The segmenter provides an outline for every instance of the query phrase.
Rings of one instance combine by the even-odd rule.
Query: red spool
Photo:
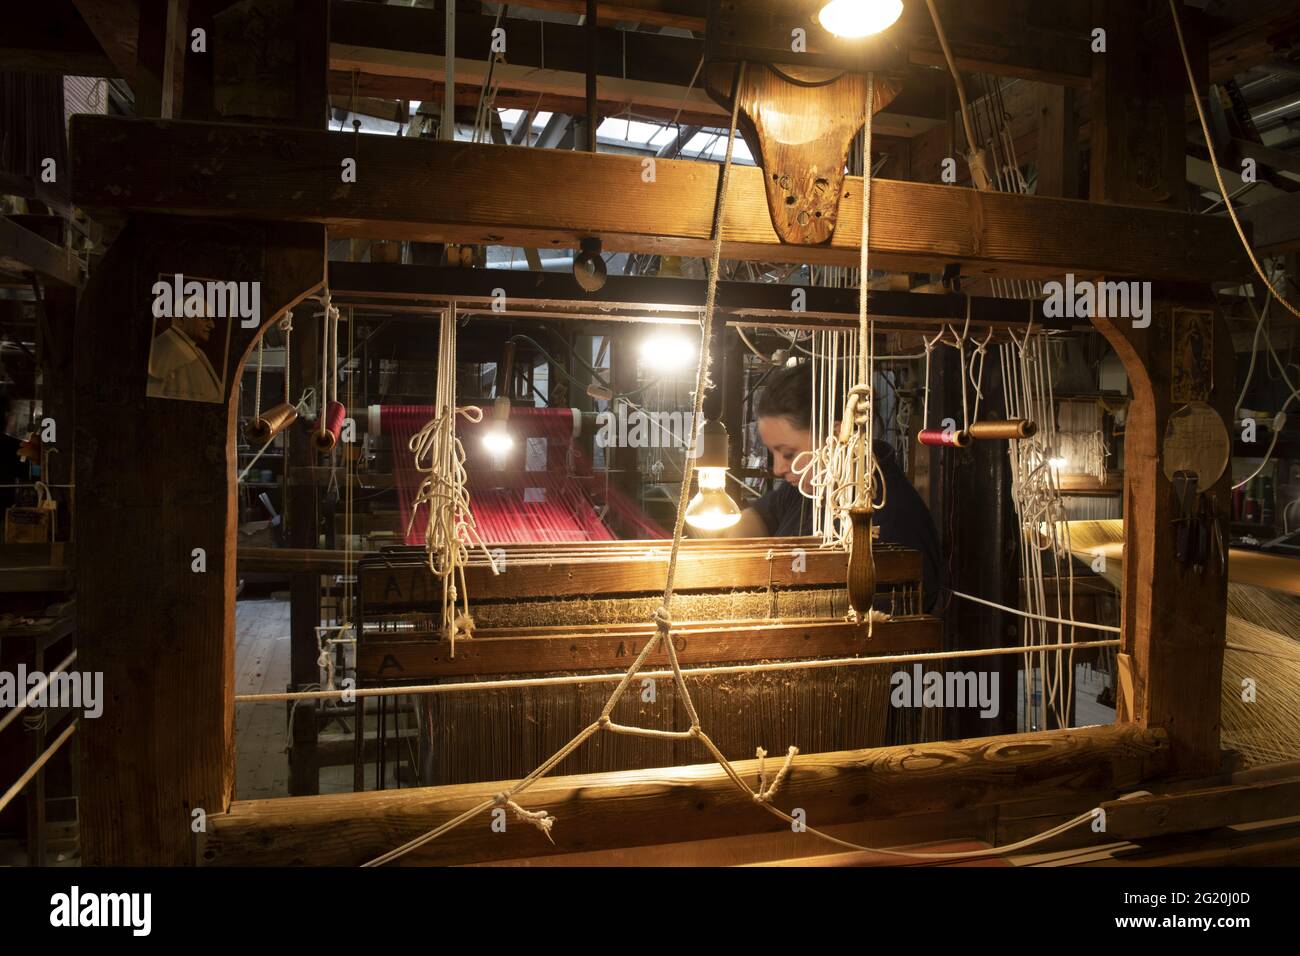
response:
[[[319,426],[313,434],[313,441],[317,449],[322,452],[327,452],[333,449],[340,438],[342,426],[346,417],[346,408],[339,402],[329,402],[326,408],[325,414]]]
[[[941,429],[923,429],[918,434],[918,440],[922,445],[933,446],[966,447],[970,444],[970,435],[965,431]]]

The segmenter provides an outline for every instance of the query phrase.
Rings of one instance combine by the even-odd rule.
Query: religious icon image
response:
[[[209,308],[202,294],[175,300],[172,308],[155,309],[155,321],[148,365],[147,396],[157,398],[214,403],[223,402],[228,346],[232,320]],[[171,314],[156,315],[160,311]]]

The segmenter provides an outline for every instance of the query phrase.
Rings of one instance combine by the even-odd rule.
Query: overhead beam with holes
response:
[[[714,163],[656,160],[652,183],[639,157],[234,125],[78,115],[71,122],[73,200],[93,213],[171,213],[191,216],[325,224],[334,238],[356,237],[560,248],[576,248],[582,236],[601,236],[606,250],[708,256],[720,167]],[[871,249],[877,268],[932,272],[958,262],[968,274],[1034,277],[1111,275],[1150,280],[1235,281],[1250,268],[1229,222],[1218,218],[1170,211],[977,191],[955,187],[877,180],[872,185]],[[770,222],[760,168],[735,167],[726,201],[722,254],[727,258],[856,266],[860,241],[861,179],[846,179],[836,234],[823,246],[781,244]],[[341,182],[343,160],[356,160],[356,183]]]

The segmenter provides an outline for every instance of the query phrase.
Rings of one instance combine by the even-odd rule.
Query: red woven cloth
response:
[[[484,420],[477,424],[458,418],[456,431],[465,449],[471,510],[481,539],[487,544],[613,540],[617,536],[606,526],[586,489],[583,477],[590,481],[591,463],[582,447],[573,442],[573,419],[571,409],[512,408],[507,427],[515,441],[514,448],[499,462],[483,448],[482,437],[494,425],[491,407],[484,407]],[[422,482],[408,447],[411,438],[432,418],[434,407],[427,405],[381,405],[380,430],[394,442],[394,470],[404,529],[410,520],[412,504]],[[607,507],[642,537],[664,538],[666,534],[642,515],[639,508],[624,495],[611,488]],[[526,470],[526,438],[546,439],[547,470]],[[405,543],[415,545],[424,543],[428,509],[420,508]]]

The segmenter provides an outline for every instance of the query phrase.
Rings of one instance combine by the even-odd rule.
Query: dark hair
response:
[[[760,395],[757,405],[757,417],[787,417],[795,427],[805,431],[811,428],[812,381],[810,366],[805,362],[795,366],[783,368],[773,373]]]

